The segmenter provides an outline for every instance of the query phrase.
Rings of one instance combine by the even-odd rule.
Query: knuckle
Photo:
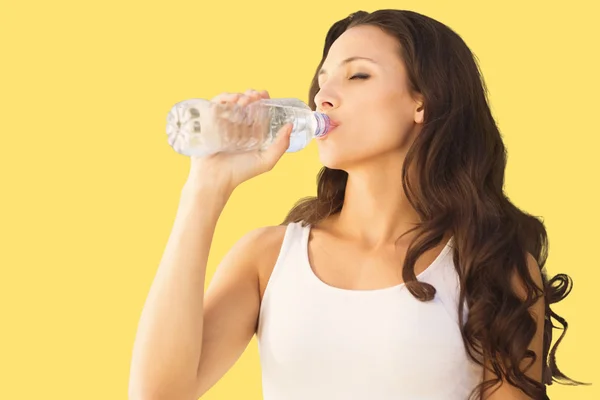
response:
[[[237,93],[223,92],[217,95],[218,96],[213,97],[212,101],[217,102],[222,102],[220,103],[233,101],[238,95]]]

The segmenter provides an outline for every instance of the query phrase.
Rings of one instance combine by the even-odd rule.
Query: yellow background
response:
[[[190,160],[175,153],[167,143],[165,128],[166,114],[175,102],[192,97],[209,98],[222,91],[242,91],[248,88],[268,89],[272,97],[297,97],[307,101],[308,85],[321,55],[325,34],[332,23],[358,9],[405,8],[428,14],[455,29],[478,56],[489,88],[491,104],[509,151],[506,192],[519,207],[545,219],[551,243],[548,267],[551,274],[566,272],[575,279],[572,296],[554,309],[568,320],[570,328],[558,354],[559,367],[570,376],[596,385],[576,388],[551,386],[551,399],[600,399],[598,328],[599,240],[599,147],[598,12],[597,1],[548,2],[414,1],[197,1],[110,1],[99,2],[64,1],[2,2],[0,10],[0,153],[0,272],[0,399],[125,399],[132,346],[140,313],[171,228],[182,185],[187,175]],[[273,171],[239,186],[218,223],[208,268],[209,280],[222,256],[244,233],[258,226],[277,224],[298,198],[316,193],[315,180],[320,164],[314,143],[302,152],[285,155]],[[261,399],[260,365],[254,339],[239,362],[204,398],[208,399]]]

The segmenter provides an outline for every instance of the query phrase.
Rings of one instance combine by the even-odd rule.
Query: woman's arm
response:
[[[196,387],[198,366],[200,358],[203,332],[203,311],[206,265],[216,224],[230,194],[207,184],[196,187],[187,186],[183,189],[174,224],[163,255],[142,311],[134,344],[130,369],[129,394],[130,399],[171,399],[190,398]]]
[[[536,353],[536,358],[535,362],[528,370],[523,371],[530,362],[529,359],[524,360],[520,369],[529,377],[539,382],[542,382],[543,355],[543,339],[545,316],[545,304],[544,299],[542,296],[529,310],[536,321],[536,332],[528,348]],[[531,400],[531,398],[518,388],[501,379],[500,382],[486,391],[483,396],[483,400]],[[539,288],[543,288],[542,275],[538,263],[532,255],[527,253],[527,264],[530,276]],[[513,287],[517,295],[524,299],[526,295],[524,284],[517,278],[513,278]],[[497,379],[497,376],[486,368],[484,368],[484,380]],[[486,361],[487,367],[492,366]]]

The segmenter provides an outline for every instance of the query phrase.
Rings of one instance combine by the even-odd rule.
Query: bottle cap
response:
[[[328,133],[331,127],[331,124],[330,119],[326,114],[318,112],[314,112],[315,117],[317,124],[317,126],[314,135],[316,137],[321,137]]]

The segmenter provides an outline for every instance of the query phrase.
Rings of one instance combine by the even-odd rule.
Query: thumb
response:
[[[268,167],[268,168],[272,168],[283,155],[289,147],[290,143],[290,138],[293,128],[293,123],[287,123],[277,132],[275,141],[269,146],[263,154],[264,159]]]

